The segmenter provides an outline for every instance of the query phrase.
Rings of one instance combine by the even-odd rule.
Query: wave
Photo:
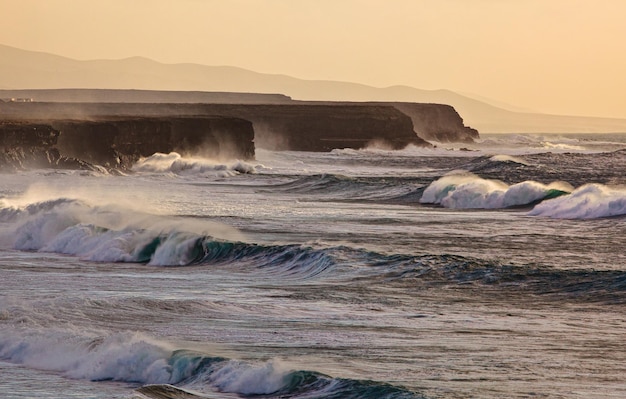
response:
[[[562,182],[555,182],[547,185],[534,181],[526,181],[512,185],[507,184],[498,180],[484,179],[471,173],[463,173],[447,175],[431,183],[424,191],[420,201],[421,203],[442,205],[447,208],[462,209],[498,209],[531,205],[535,203],[567,194],[574,190],[569,184]]]
[[[214,175],[223,177],[241,174],[253,174],[257,173],[257,166],[239,160],[226,164],[213,161],[208,159],[192,157],[183,157],[178,153],[172,152],[168,154],[156,153],[149,157],[140,159],[132,168],[133,171],[138,172],[163,173],[171,173],[179,175]]]
[[[39,332],[22,330],[16,330],[3,334],[0,338],[0,355],[1,359],[36,369],[56,372],[70,378],[97,381],[116,381],[143,384],[137,391],[150,398],[206,397],[202,392],[225,392],[246,396],[259,395],[276,398],[382,398],[396,399],[423,398],[420,394],[401,387],[375,381],[335,378],[315,371],[295,370],[276,360],[254,364],[184,349],[176,349],[169,344],[139,333],[116,333],[108,336],[63,330]]]
[[[335,174],[318,174],[301,177],[293,181],[272,186],[272,191],[280,191],[301,194],[315,194],[324,196],[328,199],[353,201],[353,200],[376,201],[399,200],[423,188],[423,184],[419,182],[414,178],[392,177],[353,177]]]
[[[451,285],[464,284],[468,281],[484,284],[511,280],[522,281],[536,279],[537,294],[542,294],[541,287],[555,291],[567,292],[576,279],[590,282],[588,287],[579,286],[580,289],[598,290],[614,294],[624,291],[624,274],[613,275],[587,270],[588,276],[569,272],[529,267],[516,267],[470,258],[440,255],[382,254],[345,246],[331,247],[316,247],[297,244],[285,245],[263,245],[237,240],[219,239],[211,235],[184,229],[186,225],[167,219],[160,222],[138,218],[132,225],[126,219],[130,216],[112,208],[93,207],[79,200],[59,199],[31,204],[19,209],[0,208],[0,243],[12,249],[66,254],[97,262],[129,262],[160,266],[212,266],[227,267],[229,272],[254,274],[260,278],[276,280],[306,280],[316,278],[344,279],[350,281],[369,278],[373,284],[412,276],[425,283]],[[619,213],[624,214],[626,194],[624,190],[603,191],[601,186],[589,185],[570,194],[542,202],[530,213],[540,215],[547,211],[560,212],[573,201],[581,205],[573,208],[578,212],[590,209],[597,213],[587,213],[586,217]],[[597,207],[586,195],[605,195],[605,206]]]
[[[509,155],[495,155],[491,157],[490,156],[489,160],[497,162],[510,162],[526,166],[530,165],[527,162],[520,158]]]
[[[144,263],[156,266],[173,266],[235,264],[241,268],[264,269],[265,273],[275,272],[284,277],[310,277],[323,272],[333,266],[333,260],[326,252],[301,245],[262,245],[215,237],[206,233],[211,231],[219,236],[238,238],[238,234],[228,234],[231,230],[219,224],[206,221],[190,221],[146,215],[130,214],[119,208],[91,206],[85,201],[61,198],[27,205],[23,207],[0,207],[0,221],[5,223],[0,229],[0,245],[11,249],[56,253],[77,256],[84,260],[102,262],[127,262]],[[185,229],[195,227],[195,231]],[[204,227],[205,232],[197,232]]]
[[[560,302],[566,301],[601,302],[609,304],[626,304],[626,270],[566,270],[545,266],[531,264],[525,265],[518,265],[455,255],[392,255],[388,256],[370,253],[367,259],[371,269],[380,269],[375,273],[360,278],[383,280],[388,284],[395,282],[401,284],[408,284],[413,288],[421,287],[430,288],[437,286],[444,287],[460,287],[475,286],[480,287],[480,292],[490,295],[506,295],[510,300],[510,295],[521,294],[528,302],[531,298],[545,298],[553,296]]]
[[[602,218],[626,215],[626,188],[622,187],[611,187],[599,184],[586,184],[574,190],[571,194],[544,202],[534,207],[528,214],[532,216],[541,216],[564,219],[585,219]]]
[[[512,155],[548,153],[557,153],[561,154],[568,153],[590,154],[615,151],[616,148],[625,148],[626,144],[620,136],[611,134],[606,135],[592,134],[594,135],[574,134],[567,136],[556,134],[488,134],[477,140],[477,143],[471,147],[479,149],[485,152],[493,152],[495,151]]]
[[[610,275],[592,271],[585,275],[577,275],[575,271],[568,272],[528,267],[514,267],[477,259],[444,255],[382,254],[345,246],[331,247],[317,247],[298,244],[284,245],[264,245],[235,240],[218,239],[210,235],[184,230],[184,224],[168,226],[169,230],[159,230],[160,224],[114,228],[111,220],[124,219],[125,215],[116,213],[110,208],[91,207],[80,201],[60,199],[37,204],[31,204],[18,211],[2,209],[0,215],[12,222],[0,224],[0,242],[12,249],[66,254],[97,262],[123,262],[140,263],[156,266],[193,266],[226,267],[229,272],[254,274],[258,278],[277,280],[307,280],[317,278],[344,279],[349,282],[368,278],[372,284],[412,276],[426,284],[458,285],[470,282],[492,285],[495,281],[522,281],[536,279],[537,294],[542,294],[541,287],[566,292],[575,280],[597,282],[581,289],[595,290],[599,287],[606,292],[615,294],[624,290],[625,275]],[[590,209],[597,213],[586,213],[587,217],[605,215],[607,211],[624,214],[626,196],[624,191],[607,191],[604,207],[595,206],[585,195],[605,193],[600,186],[590,185],[571,194],[542,202],[530,214],[542,215],[547,211],[564,212],[565,206],[572,203],[583,204],[573,208],[578,212]]]

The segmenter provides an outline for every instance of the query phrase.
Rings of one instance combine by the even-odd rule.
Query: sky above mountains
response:
[[[230,65],[266,73],[284,74],[307,79],[322,79],[355,82],[380,87],[404,85],[425,89],[446,89],[482,96],[536,111],[558,114],[615,117],[626,118],[626,23],[626,2],[621,0],[314,0],[112,0],[96,2],[77,0],[0,0],[0,43],[24,49],[47,52],[78,59],[117,59],[141,55],[165,63],[195,63],[209,65]]]

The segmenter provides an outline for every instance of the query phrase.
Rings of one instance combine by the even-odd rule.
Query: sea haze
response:
[[[266,398],[596,398],[625,397],[626,259],[622,241],[626,233],[626,135],[485,135],[474,145],[437,144],[435,148],[340,150],[324,153],[257,150],[255,161],[218,161],[162,153],[140,160],[129,174],[110,175],[105,172],[34,170],[2,175],[0,191],[0,380],[3,398],[231,398],[259,396]]]
[[[237,102],[246,101],[246,93],[268,93],[266,102],[286,102],[285,96],[269,96],[269,94],[281,93],[299,101],[372,101],[450,104],[464,117],[465,124],[483,133],[547,132],[554,133],[576,132],[581,133],[616,132],[626,132],[626,119],[559,115],[517,110],[513,107],[500,105],[497,101],[485,100],[448,90],[425,90],[407,86],[375,87],[349,82],[299,79],[291,76],[260,73],[232,66],[214,66],[194,64],[163,64],[147,58],[137,57],[115,60],[98,60],[80,61],[53,54],[29,51],[0,44],[0,79],[0,98],[24,97],[38,99],[42,101],[77,101],[88,102],[103,96],[88,89],[96,87],[104,89],[138,89],[123,94],[124,102],[141,97],[141,91],[185,91],[184,101],[191,101],[195,98],[202,98],[202,103],[215,96],[201,92],[234,92],[242,94],[237,96]],[[153,101],[161,102],[172,98],[175,93],[146,95]],[[62,100],[45,89],[54,89],[75,88],[74,90],[63,90]],[[118,101],[121,90],[117,90],[117,94],[109,92],[104,96],[110,101]],[[228,96],[222,96],[219,100],[229,102]]]

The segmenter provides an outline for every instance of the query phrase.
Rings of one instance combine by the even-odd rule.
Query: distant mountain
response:
[[[378,88],[360,84],[344,82],[299,79],[284,75],[264,74],[229,66],[209,66],[194,64],[165,64],[141,57],[135,57],[118,60],[100,60],[80,61],[46,53],[27,51],[0,44],[0,89],[100,88],[105,89],[135,89],[204,92],[227,92],[283,94],[298,100],[321,101],[378,101],[439,103],[452,105],[464,119],[466,125],[472,126],[483,133],[514,132],[626,132],[626,119],[594,118],[551,115],[510,111],[448,90],[422,90],[405,86]]]

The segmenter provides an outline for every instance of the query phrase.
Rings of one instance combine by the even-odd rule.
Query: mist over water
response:
[[[214,160],[177,154],[157,154],[139,161],[130,174],[117,176],[96,172],[35,170],[3,176],[0,186],[0,373],[0,390],[6,398],[107,398],[248,397],[258,395],[271,398],[568,398],[626,396],[623,331],[626,296],[626,253],[622,250],[626,215],[625,136],[493,136],[467,147],[439,143],[436,148],[337,150],[327,153],[258,151],[256,161]]]

